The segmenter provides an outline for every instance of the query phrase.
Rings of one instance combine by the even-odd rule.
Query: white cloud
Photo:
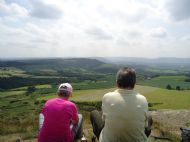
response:
[[[167,35],[167,33],[165,29],[161,27],[154,29],[150,32],[150,36],[158,38],[165,38]]]
[[[190,42],[189,37],[190,30],[189,29],[189,23],[185,20],[179,24],[176,20],[173,21],[168,19],[168,11],[167,2],[164,0],[155,1],[141,0],[104,0],[98,1],[80,0],[74,1],[76,0],[38,0],[28,1],[28,4],[15,0],[9,3],[9,4],[1,0],[0,3],[4,8],[1,9],[0,20],[0,57],[49,57],[88,56],[123,56],[146,57],[174,56],[179,57],[190,57],[187,53],[190,52],[189,46]],[[12,9],[16,5],[16,10]]]
[[[188,35],[183,36],[182,35],[181,40],[187,42],[189,41],[190,42],[190,34]],[[189,44],[190,44],[190,43],[189,43]]]
[[[92,27],[88,29],[84,32],[89,36],[93,36],[93,38],[100,40],[111,40],[113,38],[112,35],[106,32],[102,29],[97,27]]]
[[[28,15],[28,11],[23,7],[22,7],[15,3],[12,3],[9,5],[2,1],[0,4],[0,15],[3,16],[11,16],[24,17]]]
[[[170,0],[168,1],[170,2],[166,3],[166,7],[169,13],[169,14],[173,20],[179,21],[186,20],[190,18],[190,10],[189,5],[190,7],[190,1],[188,0]]]
[[[32,7],[30,13],[31,16],[44,19],[57,19],[61,17],[62,15],[62,11],[55,5],[51,5],[39,0],[32,0],[31,3]]]

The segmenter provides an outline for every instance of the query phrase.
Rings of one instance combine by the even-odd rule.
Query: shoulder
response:
[[[75,103],[71,101],[66,101],[68,107],[69,106],[71,108],[77,109],[77,107]]]
[[[146,100],[146,97],[139,93],[136,94],[136,95],[139,99],[143,99]]]
[[[109,92],[105,94],[104,93],[103,99],[106,98],[111,97],[117,93],[115,92]]]
[[[146,103],[147,103],[147,101],[146,97],[142,95],[139,93],[136,94],[137,99],[138,99],[143,102]]]
[[[72,106],[76,106],[76,104],[75,103],[71,101],[67,101],[68,104]]]
[[[57,99],[58,98],[55,98],[47,100],[45,104],[48,104],[56,101]]]
[[[115,91],[112,92],[106,93],[103,97],[102,101],[103,100],[104,101],[108,100],[106,101],[112,100],[114,100],[112,99],[116,97],[118,93]]]
[[[56,101],[56,98],[52,98],[54,99],[50,99],[45,102],[44,107],[45,108],[46,108],[50,107],[54,105]]]

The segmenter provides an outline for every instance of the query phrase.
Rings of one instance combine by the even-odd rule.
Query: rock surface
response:
[[[190,110],[160,110],[156,111],[151,111],[150,113],[152,117],[154,122],[153,125],[153,130],[151,134],[152,137],[168,138],[172,140],[173,142],[173,139],[178,140],[181,138],[181,133],[180,129],[181,127],[185,128],[186,127],[190,127]]]

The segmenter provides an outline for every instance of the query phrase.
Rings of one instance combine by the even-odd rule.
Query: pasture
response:
[[[149,79],[139,81],[138,83],[142,85],[157,87],[162,88],[166,88],[167,85],[170,84],[172,88],[172,89],[176,89],[176,86],[180,86],[181,89],[186,89],[184,90],[188,89],[189,91],[190,87],[190,82],[185,82],[186,78],[187,79],[189,78],[185,76],[161,76],[157,77]]]
[[[25,87],[4,91],[0,92],[0,127],[1,125],[0,134],[0,141],[4,138],[6,139],[14,135],[21,137],[24,139],[36,138],[38,131],[38,116],[40,112],[42,107],[46,100],[56,97],[55,93],[56,91],[56,86],[52,86],[47,84],[43,85],[39,85],[35,86],[36,90],[31,94],[27,94],[27,88]],[[135,88],[136,91],[139,92],[145,96],[150,104],[149,110],[150,109],[156,110],[161,109],[190,109],[190,90],[177,91],[175,90],[168,90],[154,87],[137,85]],[[117,88],[109,88],[107,89],[97,89],[79,90],[75,90],[71,99],[73,101],[78,105],[79,111],[83,114],[85,121],[85,133],[89,133],[88,137],[91,137],[92,133],[91,132],[91,127],[89,119],[89,111],[96,109],[101,109],[101,100],[104,94],[111,91],[113,91]]]
[[[1,68],[0,66],[0,77],[9,77],[13,76],[22,77],[28,77],[29,75],[24,72],[26,71],[23,71],[23,70],[12,67]]]
[[[183,90],[179,91],[175,90],[170,90],[159,88],[147,86],[136,85],[135,90],[140,93],[144,95],[147,99],[148,102],[151,103],[150,106],[152,109],[189,109],[190,107],[190,90]],[[113,88],[109,89],[98,89],[82,90],[78,90],[74,91],[73,95],[71,99],[72,100],[76,102],[92,102],[101,101],[102,98],[105,93],[112,91],[113,91],[117,88]],[[48,100],[48,99],[56,97],[55,93],[51,94],[51,92],[49,95],[45,96],[38,97],[37,100]]]

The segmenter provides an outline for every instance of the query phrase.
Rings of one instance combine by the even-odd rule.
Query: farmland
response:
[[[171,86],[174,90],[176,87],[176,86],[180,86],[181,89],[190,89],[190,85],[189,85],[190,83],[185,81],[185,80],[189,78],[186,76],[182,76],[178,75],[176,76],[160,76],[144,80],[142,80],[138,83],[141,84],[143,84],[144,85],[158,87],[162,88],[166,88],[166,87],[168,84],[171,85]]]
[[[79,112],[83,114],[85,120],[84,127],[84,131],[89,139],[92,135],[92,130],[89,118],[89,111],[96,109],[101,109],[101,99],[105,93],[115,90],[115,77],[116,71],[123,65],[114,65],[90,59],[69,59],[65,60],[55,59],[49,60],[32,60],[22,61],[0,62],[2,66],[0,70],[0,141],[15,141],[16,138],[20,138],[24,140],[36,138],[38,133],[38,116],[44,103],[49,99],[56,97],[56,91],[59,83],[66,82],[70,82],[74,89],[73,95],[71,101],[75,102],[79,108]],[[137,84],[135,88],[136,91],[144,95],[147,99],[149,103],[149,110],[174,109],[172,110],[190,109],[190,83],[186,81],[189,79],[188,68],[181,70],[174,66],[171,69],[160,67],[160,70],[157,66],[153,71],[152,67],[133,65],[136,67],[137,77]],[[166,89],[166,85],[171,84],[171,90]],[[180,90],[176,90],[176,86],[180,86]]]
[[[6,68],[0,68],[0,77],[7,77],[16,76],[20,77],[18,76],[26,77],[29,75],[25,74],[25,72],[23,70],[11,67],[9,68],[10,67]]]

